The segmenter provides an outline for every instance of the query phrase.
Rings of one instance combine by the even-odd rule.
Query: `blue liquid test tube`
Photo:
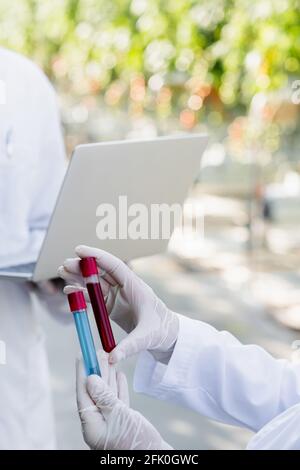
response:
[[[100,369],[97,357],[94,343],[90,326],[87,313],[87,308],[83,292],[77,291],[68,295],[69,306],[74,318],[75,323],[78,336],[81,349],[86,372],[87,376],[94,374],[101,376]]]

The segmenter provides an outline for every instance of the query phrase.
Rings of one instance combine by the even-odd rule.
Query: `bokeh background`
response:
[[[205,218],[205,239],[174,240],[168,255],[135,261],[134,267],[172,308],[192,317],[207,321],[219,328],[229,329],[243,341],[261,344],[277,357],[288,357],[296,361],[300,324],[299,262],[300,258],[300,161],[299,157],[300,83],[300,9],[298,0],[111,0],[0,0],[0,44],[25,54],[42,67],[56,88],[59,97],[68,155],[77,143],[126,138],[145,138],[180,132],[209,132],[210,141],[190,196],[191,200],[202,208]],[[250,433],[213,423],[190,412],[131,393],[133,405],[145,414],[176,448],[243,448]],[[72,327],[63,328],[55,319],[43,316],[48,335],[48,347],[52,374],[59,443],[60,448],[83,447],[74,405],[73,358],[76,346]],[[133,360],[124,366],[131,380],[134,364]],[[61,361],[57,353],[62,348],[65,360]],[[68,351],[64,349],[68,334]]]

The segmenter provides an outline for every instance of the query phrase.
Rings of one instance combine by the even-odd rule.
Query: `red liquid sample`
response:
[[[94,314],[95,319],[102,344],[104,351],[109,353],[114,349],[116,345],[113,334],[109,318],[104,299],[100,284],[98,283],[87,283],[86,286],[88,291]]]

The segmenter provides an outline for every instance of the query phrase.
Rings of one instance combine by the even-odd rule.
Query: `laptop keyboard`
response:
[[[33,273],[36,263],[34,262],[35,263],[22,264],[22,265],[6,267],[4,268],[0,268],[0,272],[3,271],[7,272],[8,273]]]

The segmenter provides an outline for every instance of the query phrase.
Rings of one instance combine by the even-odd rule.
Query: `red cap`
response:
[[[81,291],[75,291],[75,292],[68,294],[68,298],[70,309],[72,312],[80,310],[84,310],[87,308],[83,292]]]
[[[94,257],[87,257],[80,260],[80,267],[83,277],[88,277],[92,275],[98,274],[98,270],[96,260]]]

